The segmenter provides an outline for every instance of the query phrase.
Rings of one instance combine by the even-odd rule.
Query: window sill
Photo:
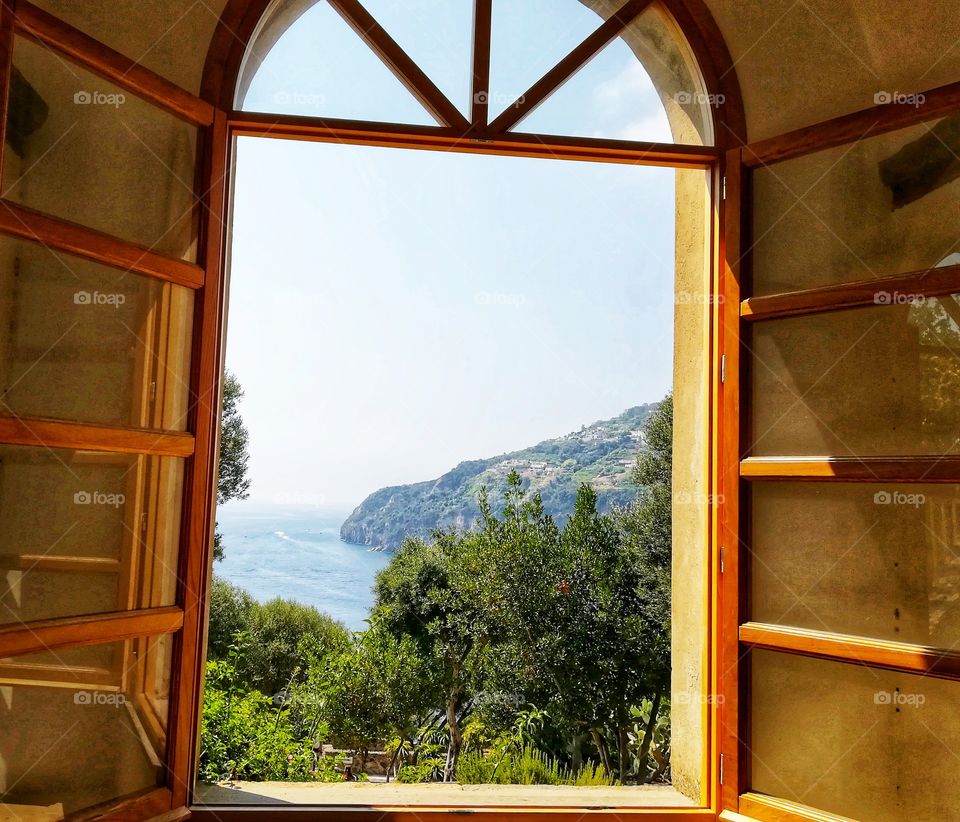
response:
[[[670,786],[645,786],[618,788],[532,785],[485,785],[377,783],[373,782],[337,783],[234,782],[209,785],[197,784],[194,808],[279,805],[386,807],[517,808],[527,809],[557,807],[595,810],[604,809],[668,808],[694,809],[696,804]]]

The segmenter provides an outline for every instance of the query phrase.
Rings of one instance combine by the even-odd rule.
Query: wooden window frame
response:
[[[658,0],[685,35],[708,87],[726,101],[713,112],[717,147],[548,136],[507,131],[651,4],[646,0],[631,0],[527,92],[530,102],[490,124],[483,91],[489,78],[491,0],[475,0],[473,108],[467,121],[355,0],[330,1],[440,123],[436,128],[234,112],[233,94],[243,53],[269,0],[229,0],[210,49],[201,97],[191,94],[25,0],[3,0],[0,9],[0,146],[5,126],[14,36],[28,37],[201,130],[197,200],[201,211],[198,263],[174,259],[125,240],[0,199],[0,233],[193,290],[196,298],[187,433],[0,416],[0,444],[88,449],[114,453],[181,457],[187,459],[176,605],[0,627],[0,658],[40,651],[172,635],[174,641],[165,785],[82,812],[76,818],[110,821],[152,817],[209,819],[336,818],[419,821],[458,811],[450,808],[191,808],[198,740],[212,546],[222,372],[229,181],[235,137],[252,136],[526,157],[536,157],[704,170],[712,174],[710,261],[714,294],[725,294],[723,221],[730,205],[721,196],[728,146],[744,144],[745,125],[735,71],[718,29],[701,0]],[[709,650],[703,693],[707,723],[702,801],[696,808],[621,808],[589,811],[590,815],[619,819],[633,815],[651,820],[716,819],[720,808],[721,701],[711,696],[725,691],[718,663],[724,626],[718,608],[722,506],[712,506],[709,527],[709,582],[704,595],[710,603]],[[731,428],[721,388],[724,315],[719,299],[711,311],[711,494],[718,499],[733,493],[739,480],[719,470],[720,435]],[[582,819],[585,809],[481,807],[468,810],[487,819]]]
[[[947,266],[757,297],[750,294],[751,231],[752,223],[751,179],[753,171],[914,126],[960,111],[960,82],[920,93],[917,106],[881,104],[729,151],[727,159],[727,202],[722,270],[726,283],[721,346],[726,355],[727,383],[721,386],[721,402],[731,425],[721,430],[719,467],[728,479],[719,483],[731,489],[720,515],[720,541],[726,562],[719,593],[721,690],[725,700],[721,721],[720,749],[728,776],[721,787],[721,819],[732,821],[789,822],[842,820],[838,815],[751,791],[747,742],[749,736],[747,655],[752,648],[960,681],[960,654],[943,649],[837,633],[752,622],[747,607],[750,547],[747,504],[749,483],[756,481],[960,483],[960,456],[854,456],[750,457],[747,414],[750,377],[746,345],[752,323],[762,320],[818,314],[875,306],[877,292],[892,289],[926,297],[960,293],[960,266]]]
[[[198,336],[211,322],[201,323],[200,307],[219,300],[219,290],[206,284],[219,278],[224,175],[215,176],[215,156],[224,156],[225,142],[217,143],[225,118],[213,105],[189,93],[29,3],[18,0],[4,0],[0,9],[0,145],[4,145],[14,37],[26,37],[108,80],[179,119],[199,128],[202,144],[196,167],[201,170],[198,205],[203,211],[200,242],[203,255],[197,264],[166,256],[117,237],[31,209],[7,199],[0,199],[0,233],[193,291],[197,297],[187,432],[103,425],[26,417],[10,414],[0,415],[0,444],[91,451],[99,453],[181,458],[187,461],[186,480],[197,479],[204,456],[216,450],[206,436],[197,437],[192,431],[209,431],[216,423],[220,396],[199,390],[198,354],[204,347]],[[191,535],[187,509],[183,511],[175,605],[38,621],[0,626],[0,659],[15,658],[3,672],[17,675],[16,657],[51,650],[123,643],[128,649],[165,635],[174,638],[170,712],[167,723],[167,784],[113,800],[71,816],[76,819],[119,820],[144,819],[168,813],[171,819],[186,817],[186,784],[173,778],[174,743],[193,736],[175,724],[181,673],[190,654],[183,639],[191,634],[185,629],[202,623],[196,607],[202,596],[194,567],[203,551],[191,553],[185,546],[202,546],[202,541]],[[144,682],[155,673],[150,663],[129,668],[121,659],[108,671],[41,671],[40,680],[55,682],[59,673],[76,688],[78,674],[92,687],[115,691],[131,677]],[[96,570],[105,573],[118,573],[124,561],[85,564],[28,557],[29,566],[64,572]],[[156,741],[163,728],[146,715],[145,736]],[[165,408],[139,417],[147,422],[163,420]],[[218,375],[209,368],[202,384],[217,386]],[[146,507],[155,512],[156,500]],[[165,311],[159,322],[168,322]]]

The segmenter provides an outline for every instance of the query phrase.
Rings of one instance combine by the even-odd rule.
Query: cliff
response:
[[[499,505],[509,472],[516,470],[531,490],[540,493],[546,510],[562,525],[572,508],[576,492],[581,483],[590,483],[597,492],[602,512],[634,500],[638,489],[631,482],[631,472],[637,456],[644,448],[643,425],[658,405],[654,403],[637,406],[610,420],[599,421],[564,436],[544,441],[530,448],[486,459],[463,462],[437,479],[381,489],[368,496],[352,513],[341,528],[341,539],[351,543],[371,546],[379,550],[394,550],[409,536],[427,537],[434,529],[452,527],[463,530],[472,527],[479,514],[477,499],[480,489],[485,486],[496,509]]]

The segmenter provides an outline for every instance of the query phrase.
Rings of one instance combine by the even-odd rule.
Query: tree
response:
[[[238,405],[243,396],[243,390],[235,375],[227,371],[225,377],[221,421],[219,462],[217,492],[217,504],[222,505],[231,500],[247,499],[250,481],[247,475],[249,458],[248,446],[249,434],[240,414]],[[216,529],[214,541],[214,559],[222,560],[224,553],[221,533]]]
[[[637,566],[641,574],[639,583],[645,594],[640,603],[644,621],[648,651],[645,672],[652,703],[637,766],[640,778],[644,778],[648,754],[664,695],[670,692],[670,628],[672,537],[672,511],[673,397],[667,395],[647,422],[645,429],[648,451],[638,457],[633,476],[635,482],[647,489],[639,501],[620,515],[619,522],[626,550],[637,559]]]
[[[462,746],[461,714],[474,690],[485,639],[477,627],[482,624],[478,614],[482,604],[472,593],[472,569],[463,566],[476,536],[449,532],[435,532],[432,542],[409,538],[395,554],[390,564],[378,574],[375,587],[376,601],[374,616],[383,626],[397,637],[408,636],[413,640],[420,656],[434,661],[443,692],[449,740],[443,781],[452,781]]]
[[[416,747],[418,733],[429,711],[435,707],[440,696],[431,662],[421,657],[411,636],[396,637],[374,620],[369,630],[355,634],[347,645],[316,657],[311,661],[306,684],[299,690],[320,705],[320,713],[334,742],[359,752],[364,763],[373,741],[383,740],[394,745],[394,762],[402,747]]]

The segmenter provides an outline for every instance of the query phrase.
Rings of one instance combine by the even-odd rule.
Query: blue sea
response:
[[[350,512],[310,506],[273,506],[253,507],[241,502],[218,509],[217,520],[223,539],[226,558],[213,564],[215,574],[248,591],[261,603],[280,596],[313,606],[342,622],[351,630],[363,630],[373,600],[372,587],[376,573],[388,564],[391,554],[370,551],[367,547],[350,544],[339,540],[339,528]]]

